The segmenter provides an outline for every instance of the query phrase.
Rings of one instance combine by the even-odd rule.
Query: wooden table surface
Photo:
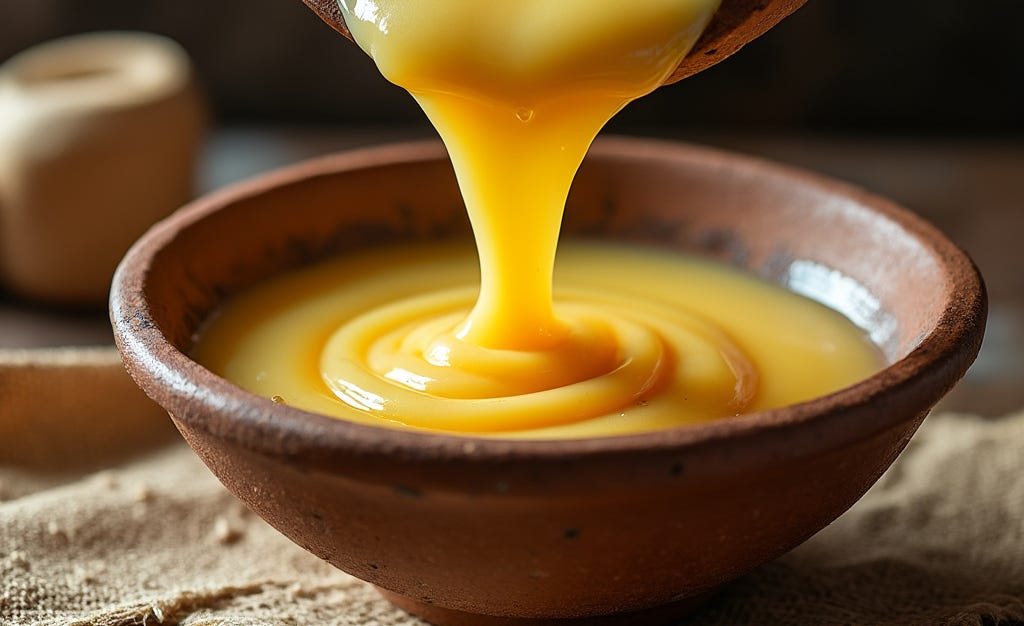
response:
[[[929,219],[971,254],[983,273],[989,289],[991,308],[987,335],[980,357],[962,383],[943,402],[941,407],[996,416],[1024,407],[1024,141],[905,139],[881,137],[837,137],[706,133],[670,137],[761,156],[811,169],[854,183],[891,198]],[[300,159],[354,147],[431,136],[425,128],[298,129],[256,127],[223,129],[213,135],[202,164],[200,187],[206,191]],[[30,306],[8,297],[0,299],[0,347],[29,347],[110,343],[110,333],[104,312],[61,312]]]

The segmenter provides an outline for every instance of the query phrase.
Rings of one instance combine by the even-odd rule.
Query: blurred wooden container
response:
[[[206,114],[186,53],[175,43],[163,37],[141,33],[98,33],[57,40],[29,49],[0,66],[0,281],[9,289],[32,300],[89,306],[104,303],[115,266],[133,241],[152,224],[192,197],[197,156],[204,133]]]

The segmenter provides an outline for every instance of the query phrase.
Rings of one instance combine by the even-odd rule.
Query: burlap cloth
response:
[[[86,400],[64,426],[45,431],[61,454],[61,462],[32,463],[11,433],[40,440],[15,424],[24,413],[0,410],[0,509],[0,623],[6,625],[131,624],[207,626],[306,625],[408,625],[421,623],[384,603],[369,586],[333,569],[280,536],[228,494],[184,445],[177,441],[146,449],[136,435],[126,434],[117,455],[104,457],[107,468],[96,470],[97,452],[119,448],[96,405]],[[683,623],[697,625],[740,624],[1010,624],[1024,621],[1024,413],[995,420],[946,413],[930,417],[897,463],[855,508],[800,548],[729,585],[708,606]],[[0,369],[0,392],[6,407],[13,391],[40,381],[35,373],[13,375]],[[155,411],[140,410],[136,429],[149,433],[167,430]],[[50,397],[63,392],[50,386]]]

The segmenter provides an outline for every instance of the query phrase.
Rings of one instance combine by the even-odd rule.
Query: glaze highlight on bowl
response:
[[[855,386],[805,403],[702,425],[639,435],[560,441],[508,441],[423,433],[356,424],[297,410],[251,394],[214,375],[185,355],[198,328],[232,293],[273,274],[326,255],[378,244],[470,235],[453,174],[439,144],[423,143],[378,148],[327,157],[263,176],[195,202],[147,232],[123,261],[114,280],[110,308],[117,341],[130,373],[145,391],[167,409],[190,446],[237,497],[298,544],[346,571],[383,588],[399,604],[440,624],[501,623],[648,613],[661,619],[688,608],[711,590],[796,546],[851,506],[894,460],[930,409],[963,374],[980,349],[987,307],[984,285],[969,258],[932,227],[889,201],[836,181],[764,161],[703,148],[646,140],[599,140],[579,173],[566,212],[563,233],[684,250],[741,267],[833,306],[869,330],[892,365]]]

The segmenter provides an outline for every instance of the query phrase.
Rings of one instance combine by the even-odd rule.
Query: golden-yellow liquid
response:
[[[412,93],[444,139],[454,164],[476,238],[480,268],[470,252],[439,248],[380,252],[342,260],[281,279],[240,298],[205,332],[195,356],[215,371],[253,391],[304,408],[353,420],[462,433],[541,437],[594,436],[654,430],[788,404],[836,390],[877,370],[880,358],[858,330],[834,313],[780,290],[722,270],[654,255],[604,248],[574,250],[561,260],[557,299],[554,295],[553,270],[563,207],[574,174],[600,128],[628,102],[657,88],[690,50],[718,6],[718,0],[636,0],[628,3],[587,0],[343,0],[341,5],[352,34],[386,77]]]
[[[588,0],[344,0],[341,5],[353,36],[389,80],[407,89],[417,100],[442,137],[452,159],[475,233],[482,271],[481,293],[472,313],[454,333],[461,339],[487,348],[548,349],[562,342],[571,332],[565,320],[557,319],[552,310],[552,270],[562,213],[572,179],[598,131],[621,107],[658,87],[689,51],[717,8],[719,0],[636,0],[626,3]]]
[[[458,324],[472,307],[479,288],[479,272],[474,252],[470,246],[439,244],[379,250],[327,261],[268,281],[232,301],[206,329],[194,356],[214,371],[253,392],[304,409],[360,422],[509,437],[581,437],[633,433],[696,423],[789,404],[825,394],[861,379],[879,368],[881,357],[862,332],[835,311],[735,270],[665,252],[573,242],[560,248],[556,274],[556,316],[588,315],[613,336],[605,345],[624,346],[611,376],[603,364],[558,363],[555,370],[536,363],[560,354],[479,349],[466,369],[424,364],[422,353],[439,332]],[[592,375],[570,383],[582,368]]]

